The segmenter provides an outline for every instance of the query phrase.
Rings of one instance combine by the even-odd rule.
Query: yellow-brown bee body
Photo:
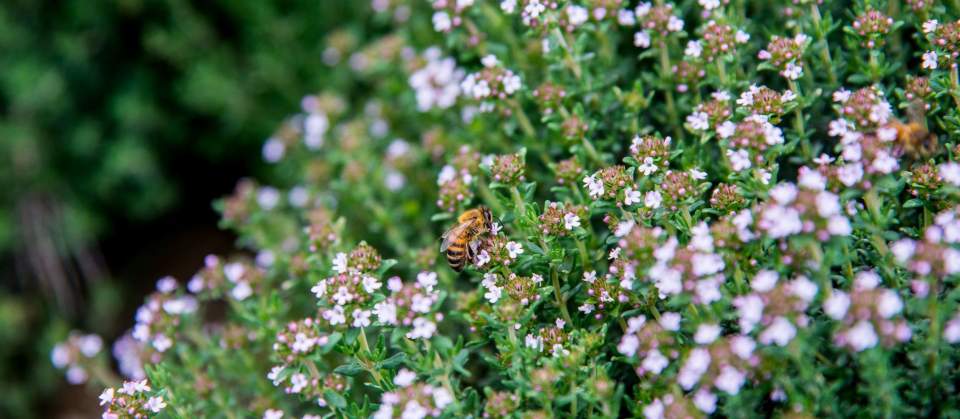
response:
[[[490,231],[492,224],[492,215],[487,207],[481,207],[464,211],[458,218],[458,224],[444,233],[442,237],[443,241],[440,250],[445,253],[448,262],[452,269],[458,272],[462,270],[465,265],[475,257],[477,241],[480,236]]]

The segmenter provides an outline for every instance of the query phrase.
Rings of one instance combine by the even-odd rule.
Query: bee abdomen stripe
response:
[[[454,256],[459,257],[465,254],[463,250],[454,250],[451,248],[452,249],[448,249],[447,254],[449,256]]]

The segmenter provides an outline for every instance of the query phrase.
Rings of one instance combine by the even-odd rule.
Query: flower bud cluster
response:
[[[104,411],[102,415],[104,419],[134,418],[136,419],[152,417],[166,408],[167,404],[162,396],[154,393],[146,380],[124,382],[122,386],[117,388],[106,388],[99,397],[100,405],[104,407]]]
[[[89,377],[88,369],[102,349],[103,345],[102,337],[95,334],[83,334],[77,331],[72,331],[66,340],[55,345],[50,355],[54,367],[66,370],[65,377],[70,384],[83,384]]]
[[[438,417],[443,413],[444,409],[454,401],[453,396],[445,387],[438,387],[428,384],[416,382],[417,374],[402,368],[394,379],[394,383],[397,387],[392,391],[383,393],[379,409],[371,416],[375,419],[389,419],[397,417],[412,418]]]
[[[133,338],[142,343],[149,345],[154,350],[160,353],[167,351],[174,345],[177,331],[184,317],[193,314],[198,308],[197,300],[191,295],[178,295],[177,281],[170,277],[160,278],[157,284],[158,291],[148,296],[145,303],[136,311],[136,323],[133,328],[132,334]]]

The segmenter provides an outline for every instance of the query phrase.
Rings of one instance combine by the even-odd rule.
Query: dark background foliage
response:
[[[106,0],[35,1],[11,0],[0,5],[0,226],[0,383],[6,394],[0,400],[0,417],[34,416],[47,410],[94,403],[90,395],[76,394],[78,404],[64,401],[59,376],[48,363],[49,346],[70,328],[80,327],[103,334],[108,343],[128,325],[132,312],[159,275],[172,274],[184,277],[194,272],[205,254],[230,250],[234,238],[216,229],[217,218],[209,203],[231,191],[238,177],[261,173],[259,147],[283,117],[298,109],[301,96],[323,86],[326,66],[321,58],[331,28],[347,21],[363,25],[356,2],[345,0],[260,1]],[[60,400],[44,408],[42,400]]]

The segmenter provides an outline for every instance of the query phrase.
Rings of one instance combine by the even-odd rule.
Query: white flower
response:
[[[481,267],[485,265],[487,263],[491,261],[491,258],[489,254],[486,250],[482,250],[478,256],[477,255],[476,263],[475,261],[476,266]]]
[[[922,61],[921,68],[933,70],[938,68],[938,54],[934,51],[927,51],[922,56]]]
[[[268,211],[276,207],[280,200],[280,192],[275,188],[267,186],[263,186],[257,193],[257,204],[263,209]]]
[[[738,30],[735,36],[735,39],[737,43],[743,44],[747,43],[750,39],[750,35],[744,31],[742,30]]]
[[[605,192],[604,187],[602,181],[598,180],[593,174],[584,178],[584,183],[588,190],[590,197],[595,199],[600,197]]]
[[[508,71],[508,74],[504,76],[503,81],[503,89],[506,94],[511,95],[520,89],[522,85],[520,77]]]
[[[751,294],[743,296],[737,297],[733,300],[733,304],[737,309],[741,332],[746,333],[752,331],[756,324],[761,321],[764,307],[764,303],[762,298],[755,294]]]
[[[712,10],[717,8],[721,5],[719,0],[698,0],[698,4],[702,6],[704,9],[708,10]]]
[[[719,325],[713,324],[701,324],[698,328],[694,336],[694,341],[698,344],[705,345],[713,342],[720,335],[721,329]]]
[[[651,44],[651,38],[649,34],[645,31],[639,31],[634,34],[634,45],[641,48],[648,48]]]
[[[845,316],[850,305],[850,299],[848,295],[842,291],[834,290],[828,298],[824,301],[823,306],[824,313],[835,320],[842,320]]]
[[[352,315],[354,318],[352,325],[354,327],[368,327],[371,323],[370,316],[371,318],[371,311],[365,310],[355,309]]]
[[[852,93],[851,91],[841,87],[833,93],[832,98],[834,102],[841,103],[845,102],[848,100]]]
[[[901,311],[903,307],[903,303],[898,294],[892,290],[885,290],[880,296],[877,307],[878,313],[884,318],[889,318]]]
[[[381,288],[382,286],[381,282],[377,278],[370,276],[364,276],[362,281],[362,285],[364,289],[367,293],[372,293]],[[436,282],[433,283],[436,284]]]
[[[343,252],[339,252],[334,257],[332,269],[337,273],[341,274],[347,272],[347,262],[348,264],[347,255]]]
[[[796,329],[792,323],[787,319],[783,317],[777,317],[769,327],[763,331],[759,337],[759,341],[767,346],[772,343],[780,346],[785,346],[796,336]]]
[[[889,174],[898,168],[898,161],[885,151],[879,151],[872,162],[871,167],[878,172],[885,174]]]
[[[746,360],[750,359],[757,344],[749,336],[739,335],[731,338],[730,343],[731,349],[739,358]]]
[[[618,223],[615,229],[614,234],[617,238],[627,235],[632,230],[635,225],[635,221],[631,220],[625,220]]]
[[[586,8],[581,6],[573,5],[568,5],[566,9],[569,24],[575,27],[579,26],[586,22],[589,18],[589,14]]]
[[[656,209],[660,207],[662,202],[662,198],[661,194],[657,191],[650,191],[645,194],[644,199],[644,205],[649,208]]]
[[[322,313],[322,317],[328,321],[331,325],[335,325],[344,324],[346,321],[344,310],[342,306],[336,306],[332,309],[327,310]]]
[[[500,299],[502,295],[502,289],[496,285],[492,285],[487,288],[488,291],[484,294],[484,298],[488,300],[492,304],[496,303]]]
[[[714,385],[719,389],[731,395],[736,395],[746,379],[745,374],[730,366],[724,366],[721,370],[720,374],[715,380]]]
[[[321,298],[325,295],[327,288],[326,280],[320,280],[315,286],[311,288],[311,291],[317,298]]]
[[[828,221],[827,231],[832,235],[837,236],[849,236],[852,232],[852,228],[847,218],[841,215],[835,215],[830,217]]]
[[[639,338],[635,335],[631,334],[627,334],[622,337],[620,342],[617,347],[618,352],[626,356],[631,357],[635,355],[638,348],[640,344]],[[530,335],[528,335],[529,340]]]
[[[410,309],[415,312],[422,313],[429,313],[431,307],[434,301],[433,299],[420,293],[412,295]]]
[[[641,364],[641,366],[644,370],[657,375],[669,364],[669,360],[657,349],[651,349],[647,354]],[[631,336],[636,339],[636,335],[629,335]]]
[[[700,57],[702,50],[702,44],[698,41],[689,41],[686,46],[684,51],[684,55],[695,58]]]
[[[595,309],[595,305],[588,303],[584,303],[577,309],[580,311],[586,314],[588,314],[592,313]]]
[[[849,344],[851,348],[858,352],[874,347],[878,342],[878,337],[871,323],[865,320],[861,320],[853,327],[848,330],[845,335],[847,343]]]
[[[456,61],[452,58],[431,57],[425,66],[412,74],[408,80],[415,93],[418,110],[427,111],[433,108],[446,109],[454,105],[461,92],[461,82],[464,76],[463,71],[456,66]]]
[[[506,249],[508,252],[508,256],[512,259],[516,259],[520,254],[524,253],[524,249],[518,242],[511,241],[506,244]]]
[[[397,324],[397,308],[395,304],[386,302],[380,302],[375,305],[373,311],[378,317],[378,319],[381,323],[394,325]]]
[[[162,334],[158,334],[157,336],[153,338],[153,347],[159,352],[164,352],[172,346],[173,346],[173,341],[166,335]]]
[[[299,393],[310,383],[306,375],[302,373],[296,373],[290,377],[290,381],[291,385],[287,390],[292,393]]]
[[[813,301],[817,294],[819,288],[816,283],[815,283],[804,276],[801,276],[789,283],[791,293],[799,298],[808,304]]]
[[[837,172],[839,180],[846,186],[852,186],[858,182],[863,178],[863,166],[859,163],[851,163],[840,167]]]
[[[281,160],[284,156],[286,147],[283,142],[276,138],[270,137],[264,144],[262,150],[262,154],[265,161],[269,163],[275,163]]]
[[[454,401],[453,396],[444,388],[440,387],[433,390],[433,394],[434,404],[438,409],[442,410]]]
[[[711,357],[709,351],[704,348],[697,347],[692,350],[683,366],[681,368],[677,376],[677,381],[684,390],[690,390],[698,382],[700,378],[707,370],[711,362]]]
[[[679,313],[673,312],[665,312],[660,316],[659,324],[666,330],[671,331],[675,331],[679,330],[680,324],[682,317]]]
[[[640,191],[631,188],[627,188],[624,193],[625,197],[624,200],[624,204],[628,206],[638,203],[642,202],[642,196]]]
[[[655,399],[650,404],[643,407],[643,412],[645,419],[664,419],[664,412],[665,408],[663,404],[660,399]]]
[[[481,59],[481,62],[484,67],[490,68],[495,67],[497,66],[499,62],[496,56],[492,54],[488,54]]]
[[[566,213],[564,216],[564,226],[567,231],[571,230],[577,227],[580,227],[580,217],[573,213]]]
[[[683,29],[684,25],[684,21],[676,16],[671,16],[668,20],[667,26],[667,30],[673,32],[677,32]]]
[[[115,390],[112,388],[106,388],[99,397],[100,402],[100,406],[111,403],[114,399]]]
[[[633,11],[628,9],[622,9],[618,11],[617,18],[618,23],[622,26],[634,26],[636,23],[636,19],[635,15]]]
[[[144,408],[154,413],[158,413],[167,406],[162,397],[158,396],[153,396],[155,397],[150,397],[144,405]]]
[[[803,74],[803,70],[802,66],[800,66],[792,62],[791,62],[786,65],[785,69],[780,74],[788,79],[792,80],[796,80],[800,78]]]
[[[417,276],[417,282],[424,288],[427,293],[432,292],[434,288],[438,283],[437,276],[437,272],[427,271],[420,271]]]
[[[699,410],[709,415],[713,413],[716,410],[717,396],[710,391],[705,389],[701,389],[694,394],[693,403]]]
[[[592,284],[596,281],[597,277],[597,275],[596,271],[588,271],[583,273],[583,281]]]
[[[706,171],[702,171],[697,168],[694,168],[690,170],[691,177],[695,180],[702,180],[706,179],[707,175]]]
[[[654,162],[653,157],[645,157],[643,162],[639,167],[639,171],[646,176],[650,175],[658,170],[658,166]]]
[[[234,299],[238,301],[242,301],[252,295],[253,291],[248,282],[244,281],[239,281],[234,287],[231,291],[231,295]]]
[[[698,131],[701,131],[709,129],[709,123],[708,116],[705,112],[699,111],[690,115],[686,118],[686,122],[690,125],[691,129]]]
[[[948,321],[945,326],[943,332],[943,338],[949,343],[954,344],[960,342],[960,316],[956,316]]]
[[[503,0],[500,4],[501,10],[508,14],[513,14],[516,10],[517,0]]]
[[[444,32],[449,31],[452,27],[453,23],[448,13],[444,11],[438,11],[432,16],[432,20],[433,26],[435,31],[440,32]]]
[[[693,274],[699,277],[711,275],[720,271],[724,268],[725,264],[721,256],[716,254],[695,253],[692,257],[691,260]]]
[[[314,346],[317,342],[317,338],[308,337],[305,333],[301,332],[295,335],[294,341],[291,345],[291,350],[296,353],[305,353],[310,351]]]
[[[734,134],[736,130],[736,124],[731,121],[726,121],[722,123],[717,127],[717,135],[724,139],[728,138]]]
[[[727,149],[726,153],[730,161],[731,167],[734,171],[739,172],[752,167],[752,163],[750,159],[748,151],[744,149],[739,149],[735,150]]]
[[[960,163],[952,162],[942,163],[938,168],[938,172],[941,178],[946,182],[956,187],[960,187]]]
[[[819,171],[810,169],[805,166],[799,170],[798,179],[798,184],[805,189],[816,191],[823,191],[826,186],[827,180]],[[839,202],[837,199],[837,206],[839,209]],[[835,197],[837,195],[829,194]]]
[[[937,28],[938,24],[937,20],[932,19],[925,21],[922,25],[922,30],[923,32],[928,34],[934,32]]]
[[[413,325],[413,330],[405,335],[410,339],[417,339],[421,338],[428,339],[436,332],[436,324],[428,319],[422,317],[414,318]]]
[[[406,387],[410,385],[415,381],[417,377],[416,373],[405,368],[401,368],[396,375],[393,380],[394,384],[400,387]]]
[[[673,269],[667,267],[661,262],[650,269],[649,276],[654,279],[656,288],[658,289],[660,298],[666,298],[666,296],[679,294],[682,290],[682,282],[681,273]]]
[[[776,271],[766,270],[760,270],[754,277],[751,283],[751,286],[754,291],[761,292],[767,292],[773,289],[779,279],[779,275]]]
[[[310,113],[304,121],[304,143],[308,149],[315,150],[320,148],[323,144],[324,140],[323,136],[329,128],[329,121],[324,113]]]
[[[758,226],[765,230],[770,238],[778,239],[802,232],[802,223],[798,211],[792,207],[786,207],[778,205],[768,207],[763,213],[761,219],[758,223]]]
[[[543,350],[543,338],[538,335],[527,334],[525,338],[525,346],[538,352]]]
[[[280,419],[283,417],[284,413],[282,410],[274,409],[268,409],[264,412],[263,417],[263,419]]]

